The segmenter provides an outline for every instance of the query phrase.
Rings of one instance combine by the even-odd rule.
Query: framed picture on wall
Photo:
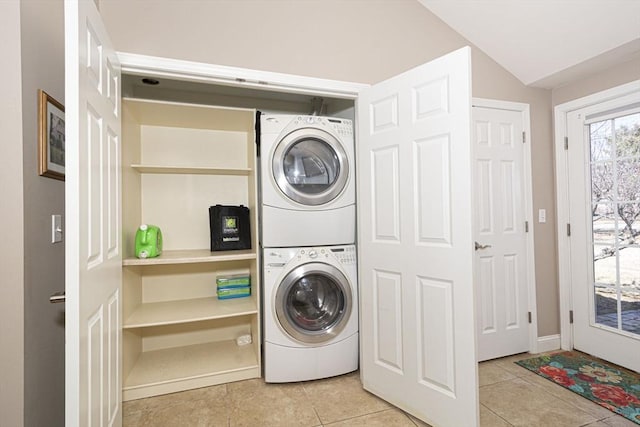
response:
[[[39,175],[61,180],[65,180],[65,119],[64,106],[42,90],[38,90],[38,117],[39,163]]]

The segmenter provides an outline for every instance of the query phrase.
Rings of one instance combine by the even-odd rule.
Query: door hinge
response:
[[[529,310],[528,315],[528,323],[530,323],[531,325],[532,321],[532,314]]]
[[[571,236],[571,228],[569,223],[568,222],[566,229],[567,236]]]
[[[570,324],[573,324],[574,321],[573,316],[573,310],[570,310],[569,313],[569,320]]]
[[[564,138],[564,149],[567,150],[568,150],[568,138],[566,135]]]
[[[524,130],[522,133],[522,142],[525,143],[526,143],[526,133]]]
[[[529,225],[528,221],[525,221],[525,232],[529,232]]]

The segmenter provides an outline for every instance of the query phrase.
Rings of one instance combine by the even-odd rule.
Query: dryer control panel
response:
[[[329,250],[341,263],[346,265],[351,264],[356,264],[357,261],[356,256],[356,251],[355,246],[346,246],[344,247],[329,248]]]

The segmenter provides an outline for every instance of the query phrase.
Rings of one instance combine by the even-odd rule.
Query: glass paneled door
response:
[[[585,123],[590,145],[591,213],[592,217],[591,238],[593,252],[591,277],[594,317],[595,323],[600,326],[614,329],[621,333],[640,335],[640,112],[612,114],[604,117],[599,117]]]

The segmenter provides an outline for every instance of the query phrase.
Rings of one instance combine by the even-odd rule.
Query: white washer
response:
[[[260,117],[262,232],[262,247],[297,247],[319,245],[355,244],[355,192],[353,124],[351,120],[329,117],[294,115],[270,115],[264,114]]]
[[[263,252],[264,270],[263,280],[264,286],[263,316],[264,332],[264,373],[266,382],[296,382],[330,377],[354,371],[358,368],[358,302],[356,252],[355,245],[342,246],[293,248],[265,248]]]

